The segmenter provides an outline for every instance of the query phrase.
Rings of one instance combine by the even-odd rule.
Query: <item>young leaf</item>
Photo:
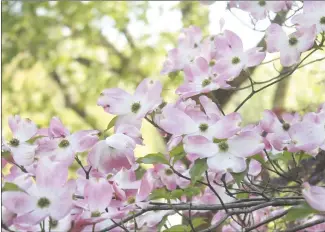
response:
[[[185,225],[176,225],[174,226],[173,226],[170,228],[163,231],[164,232],[187,232],[191,231],[189,227]]]
[[[109,123],[107,127],[104,131],[105,132],[109,130],[113,127],[114,127],[116,121],[118,117],[119,116],[115,116]]]
[[[160,188],[162,189],[157,189],[152,192],[149,197],[150,200],[161,199],[170,199],[168,198],[169,194],[165,188]]]
[[[305,218],[310,215],[317,213],[319,212],[310,207],[307,203],[303,203],[303,204],[296,206],[290,208],[287,214],[284,218],[284,220],[290,222],[290,221],[294,221]]]
[[[173,157],[181,153],[185,153],[184,152],[183,144],[179,145],[174,148],[170,151],[170,156]]]
[[[175,198],[179,199],[181,198],[181,197],[184,193],[182,189],[175,189],[177,190],[173,190],[170,194],[170,198],[177,199]]]
[[[201,217],[197,217],[192,220],[192,225],[193,223],[194,228],[196,228],[202,225],[207,224],[206,220],[208,219]]]
[[[165,156],[161,153],[152,153],[138,159],[137,161],[138,163],[151,164],[166,164],[168,165],[169,163]]]
[[[260,154],[257,154],[248,158],[253,159],[257,161],[263,165],[264,163],[265,165],[265,160],[263,158]]]
[[[190,170],[190,174],[191,178],[193,184],[198,180],[200,179],[202,175],[208,168],[207,164],[207,160],[205,159],[197,159],[194,164]]]
[[[189,197],[192,197],[200,194],[201,193],[201,189],[198,187],[190,186],[184,189],[184,194]]]
[[[16,185],[16,184],[8,182],[6,182],[2,189],[3,192],[8,191],[24,191]]]

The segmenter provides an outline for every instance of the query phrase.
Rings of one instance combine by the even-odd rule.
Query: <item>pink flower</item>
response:
[[[123,90],[118,88],[114,88],[106,89],[102,92],[97,102],[97,104],[103,107],[105,111],[111,114],[120,115],[131,115],[135,118],[140,119],[146,116],[146,114],[154,110],[162,101],[161,97],[162,87],[161,83],[148,78],[142,81],[138,86],[133,96]]]
[[[10,116],[8,122],[9,120],[9,126],[13,134],[14,139],[11,139],[7,145],[11,152],[14,160],[17,164],[25,166],[25,165],[29,165],[33,163],[37,146],[29,143],[27,141],[34,137],[37,132],[37,128],[35,124],[29,119],[22,119],[20,116],[16,115],[14,116]]]
[[[301,117],[297,114],[292,115],[290,114],[284,114],[282,115],[283,119],[279,120],[277,116],[273,112],[269,110],[265,110],[263,114],[263,118],[260,123],[262,129],[268,133],[266,137],[266,138],[270,143],[273,147],[280,151],[284,149],[286,147],[288,148],[291,143],[291,138],[289,135],[289,130],[293,124],[299,122],[300,118]]]
[[[260,20],[266,18],[268,11],[271,11],[275,13],[280,11],[282,10],[286,10],[288,9],[286,1],[269,1],[262,0],[258,1],[238,1],[239,8],[250,13],[256,20]]]
[[[220,88],[230,88],[231,86],[226,83],[226,77],[222,75],[217,74],[216,67],[210,66],[208,62],[202,57],[198,57],[193,63],[184,67],[185,79],[185,83],[178,87],[176,91],[182,98],[186,98],[202,93],[207,93]]]
[[[199,155],[200,158],[207,158],[207,164],[210,170],[218,172],[219,171],[224,171],[241,172],[245,170],[246,166],[245,157],[251,156],[257,154],[264,148],[264,144],[261,136],[254,132],[247,131],[241,133],[238,135],[233,136],[228,139],[221,139],[214,138],[212,141],[202,136],[190,136],[184,140],[184,150],[188,153],[193,153]]]
[[[291,66],[299,62],[301,53],[307,51],[313,46],[316,34],[316,27],[314,26],[296,32],[288,36],[286,34],[283,30],[281,26],[277,24],[271,24],[267,31],[266,37],[267,45],[267,51],[271,53],[276,52],[280,52],[280,61],[282,65],[286,67]]]
[[[323,211],[325,212],[325,187],[311,186],[306,182],[303,184],[303,188],[302,192],[303,196],[309,205],[313,208],[319,211]]]
[[[39,143],[39,147],[36,153],[42,156],[49,156],[53,160],[59,161],[69,165],[73,162],[75,153],[82,152],[89,150],[98,140],[98,130],[84,130],[76,132],[72,134],[66,129],[58,118],[54,117],[50,122],[50,126],[48,130],[49,138],[40,139]]]
[[[202,33],[199,27],[193,26],[188,27],[190,28],[184,28],[183,33],[178,40],[178,47],[173,49],[168,52],[168,56],[166,61],[164,62],[163,67],[161,74],[167,74],[176,71],[182,70],[185,66],[193,61],[200,53],[200,45],[202,37]]]
[[[45,157],[39,161],[36,173],[36,184],[27,189],[26,192],[15,191],[7,191],[2,194],[4,206],[9,210],[19,215],[14,221],[19,224],[26,223],[33,225],[37,224],[50,215],[54,220],[59,220],[65,217],[70,212],[72,205],[72,198],[75,187],[74,181],[67,182],[68,172],[67,168],[58,163],[53,162]]]
[[[232,80],[238,76],[242,70],[246,68],[255,66],[260,64],[264,60],[266,53],[262,52],[260,47],[254,48],[244,51],[242,41],[238,35],[231,31],[225,30],[223,35],[217,36],[215,40],[216,46],[218,51],[221,56],[217,61],[215,65],[216,70],[223,76],[224,74],[228,79],[229,81]]]
[[[322,1],[305,1],[303,7],[303,13],[293,16],[291,20],[294,24],[298,24],[300,28],[310,28],[314,26],[315,24],[316,28],[317,34],[323,31],[325,31],[325,13],[324,15],[325,3]]]
[[[90,151],[88,157],[88,163],[94,168],[98,170],[103,173],[112,173],[116,172],[123,168],[123,167],[129,169],[135,161],[134,155],[133,151],[136,145],[133,139],[123,134],[117,133],[119,134],[114,134],[104,140],[100,141],[96,144],[94,146]]]

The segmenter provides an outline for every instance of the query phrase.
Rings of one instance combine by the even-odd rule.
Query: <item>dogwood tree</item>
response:
[[[177,46],[169,51],[162,66],[161,75],[183,74],[183,83],[174,90],[180,97],[174,102],[165,102],[161,95],[163,87],[159,80],[144,78],[133,93],[117,88],[103,89],[98,98],[97,105],[110,114],[116,115],[104,131],[95,130],[83,130],[71,132],[64,126],[64,119],[53,117],[48,128],[38,128],[32,120],[15,115],[9,118],[8,124],[13,136],[10,140],[2,140],[2,168],[9,163],[13,165],[8,175],[2,175],[2,228],[7,231],[187,231],[270,231],[325,231],[325,187],[321,186],[324,176],[320,177],[319,186],[310,184],[308,179],[290,170],[298,170],[305,160],[325,155],[325,103],[319,106],[318,111],[300,115],[296,113],[284,113],[280,115],[265,109],[260,121],[253,124],[241,126],[242,118],[238,112],[252,96],[275,84],[280,83],[301,67],[323,60],[313,58],[313,53],[325,48],[325,2],[307,1],[300,8],[295,1],[268,2],[264,1],[230,1],[228,6],[249,12],[253,22],[269,17],[272,23],[265,31],[266,48],[254,47],[246,50],[236,31],[226,30],[219,34],[205,37],[198,26],[191,26],[182,30]],[[241,73],[249,77],[251,93],[231,112],[225,112],[211,92],[219,89],[232,90],[237,89],[231,84]],[[135,157],[134,150],[137,145],[145,146],[140,128],[144,120],[150,122],[167,141],[167,152],[147,154],[139,158]],[[262,65],[267,53],[278,53],[281,65],[287,68],[277,76],[267,78],[262,82],[255,82],[248,69]],[[286,34],[285,26],[272,21],[270,14],[292,9],[293,13],[284,20],[291,21],[295,31],[291,34]],[[68,168],[76,161],[80,166],[76,180],[68,179]],[[166,219],[175,214],[183,216],[183,223],[169,227]],[[87,154],[87,163],[83,163],[78,157],[83,154]],[[107,131],[114,127],[114,134],[107,136]],[[201,1],[210,4],[214,2]]]

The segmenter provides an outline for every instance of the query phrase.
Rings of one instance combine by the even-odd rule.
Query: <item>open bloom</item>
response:
[[[260,64],[264,59],[266,54],[263,52],[261,47],[254,48],[244,51],[242,41],[238,35],[231,31],[225,30],[223,35],[216,37],[215,41],[218,52],[221,56],[217,61],[215,65],[216,70],[222,75],[228,76],[228,80],[232,80],[239,75],[242,70],[246,68],[255,66]]]
[[[115,88],[105,89],[101,94],[97,102],[97,104],[103,107],[105,111],[111,114],[118,115],[131,115],[139,119],[145,117],[147,113],[155,109],[162,101],[161,97],[162,87],[161,83],[148,78],[142,81],[138,86],[133,96],[125,91],[119,88]]]
[[[15,162],[20,165],[31,165],[34,161],[35,153],[38,145],[34,145],[26,142],[36,135],[37,131],[36,125],[29,119],[22,119],[20,116],[16,115],[14,116],[10,116],[8,122],[9,122],[9,126],[13,134],[13,137],[6,146],[6,147],[11,153]]]
[[[191,26],[191,27],[183,29],[183,33],[178,40],[178,47],[173,49],[168,52],[168,56],[166,61],[164,62],[163,67],[161,74],[167,74],[176,71],[182,70],[186,65],[190,63],[200,54],[202,35],[201,29],[195,26]]]
[[[41,156],[47,156],[54,160],[62,162],[68,165],[72,163],[74,159],[74,155],[79,152],[83,152],[89,150],[98,140],[98,130],[83,130],[70,134],[69,130],[66,129],[58,118],[54,117],[50,122],[50,126],[48,130],[48,138],[44,138],[39,140],[39,146],[37,150],[37,154]]]
[[[304,28],[309,28],[315,25],[316,27],[317,33],[319,33],[323,31],[325,31],[325,15],[324,11],[325,7],[325,2],[323,1],[305,1],[303,7],[303,13],[294,15],[291,20],[294,24],[298,24],[299,27]]]
[[[303,184],[303,188],[302,192],[303,196],[309,205],[316,210],[325,212],[325,187],[311,186],[306,182]]]
[[[185,66],[184,70],[185,76],[185,83],[178,87],[176,91],[177,94],[181,95],[182,99],[196,95],[200,93],[205,93],[222,88],[230,88],[231,86],[226,83],[227,78],[223,75],[219,75],[216,70],[215,66],[210,66],[207,60],[202,57],[198,57],[192,64]]]
[[[274,13],[278,12],[282,10],[287,10],[288,8],[287,1],[270,1],[261,0],[257,1],[238,1],[239,8],[250,13],[256,20],[261,20],[267,17],[268,11],[274,12]]]
[[[254,132],[246,131],[242,132],[238,135],[233,136],[228,139],[222,139],[214,138],[212,141],[202,136],[190,136],[187,138],[185,138],[184,145],[184,149],[187,153],[191,153],[196,154],[201,158],[207,158],[207,164],[209,168],[213,171],[224,171],[241,172],[245,170],[246,166],[245,157],[251,156],[257,154],[264,148],[264,144],[261,136]]]
[[[313,46],[316,34],[316,27],[314,26],[296,32],[288,36],[283,30],[281,26],[273,23],[267,30],[266,38],[267,44],[267,51],[271,53],[276,52],[280,52],[280,61],[282,65],[286,67],[291,66],[299,62],[301,53],[307,51]]]
[[[75,188],[75,181],[67,181],[68,173],[68,169],[63,166],[59,163],[52,162],[48,158],[44,157],[39,161],[36,173],[36,184],[24,191],[7,191],[2,193],[3,203],[6,208],[12,212],[16,213],[18,216],[14,221],[19,224],[22,223],[27,223],[31,225],[37,224],[50,215],[55,220],[59,220],[65,217],[70,211],[72,207],[72,198]]]
[[[88,157],[88,162],[92,167],[97,169],[103,173],[109,173],[118,171],[124,167],[125,168],[129,169],[135,161],[133,150],[134,150],[136,144],[135,144],[134,140],[126,135],[118,133],[119,134],[114,134],[104,140],[98,142],[90,151]]]

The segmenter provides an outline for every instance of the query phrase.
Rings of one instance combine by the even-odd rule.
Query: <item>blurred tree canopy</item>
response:
[[[52,116],[59,116],[70,130],[93,128],[104,130],[111,117],[95,104],[102,89],[113,87],[122,87],[132,92],[141,79],[148,77],[160,79],[164,85],[163,95],[167,100],[176,97],[174,93],[176,85],[182,82],[182,76],[172,79],[159,74],[168,50],[175,46],[181,28],[196,25],[202,29],[206,36],[209,32],[209,13],[213,14],[208,7],[203,6],[197,1],[165,2],[123,1],[50,1],[46,2],[20,1],[2,1],[2,22],[3,38],[2,42],[3,88],[3,113],[2,122],[5,128],[5,135],[8,134],[7,120],[9,115],[18,114],[30,118],[42,127],[47,127]],[[320,62],[299,70],[284,84],[280,84],[260,93],[253,98],[240,110],[246,122],[251,122],[258,119],[263,109],[278,106],[293,110],[300,110],[308,107],[314,110],[320,102],[325,101],[324,74],[324,65]],[[270,64],[259,67],[253,74],[255,81],[264,80],[278,74]],[[231,93],[231,99],[225,106],[227,112],[231,112],[234,108],[251,90],[247,89]],[[171,23],[165,20],[172,14],[178,21]],[[318,53],[315,57],[322,57],[325,53]],[[247,79],[241,83],[243,86],[249,83]],[[147,133],[155,133],[153,128]]]

